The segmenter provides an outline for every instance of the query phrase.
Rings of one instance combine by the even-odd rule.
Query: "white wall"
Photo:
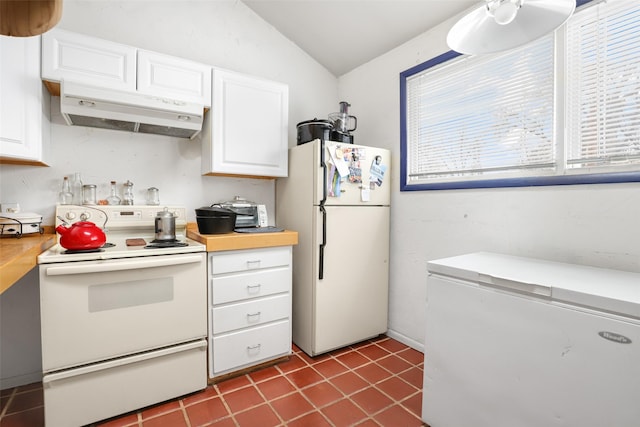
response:
[[[289,84],[289,144],[296,145],[296,123],[334,111],[338,103],[336,78],[242,3],[234,0],[196,1],[115,1],[83,1],[65,0],[60,28],[184,58]],[[275,188],[273,180],[200,176],[200,141],[69,126],[65,126],[59,111],[59,98],[52,97],[51,137],[53,149],[50,167],[4,165],[0,166],[0,202],[20,202],[22,212],[36,212],[44,215],[44,224],[53,224],[56,199],[64,176],[80,171],[84,183],[98,184],[98,198],[107,197],[109,180],[133,181],[136,199],[143,202],[145,189],[151,186],[159,187],[161,204],[178,204],[188,206],[190,221],[195,221],[195,208],[239,195],[267,205],[271,219],[274,211]],[[21,383],[30,376],[37,381],[40,373],[40,361],[26,358],[21,365],[19,354],[40,354],[39,331],[26,330],[20,326],[38,314],[37,310],[25,312],[14,311],[8,319],[3,312],[0,348],[2,388]],[[11,295],[0,296],[3,308],[10,297],[34,307],[38,306],[37,294],[27,292],[37,286],[37,275],[29,274],[10,289]]]
[[[399,73],[448,50],[445,39],[450,24],[445,23],[405,44],[339,78],[339,97],[352,103],[352,111],[358,118],[357,142],[391,149],[394,157],[392,173],[392,194],[390,298],[390,334],[417,348],[423,347],[426,292],[426,261],[476,251],[489,251],[640,272],[640,183],[491,189],[406,192],[399,192],[400,129],[399,116]]]
[[[241,2],[233,0],[199,1],[83,1],[65,0],[62,21],[57,27],[150,50],[173,55],[289,84],[289,143],[296,145],[296,123],[336,109],[337,101],[337,79],[308,55],[266,23]],[[159,187],[162,204],[180,204],[195,208],[239,195],[267,205],[271,214],[274,204],[274,181],[200,176],[200,139],[193,140],[66,126],[59,113],[59,98],[52,97],[52,136],[53,154],[50,168],[3,165],[0,174],[3,202],[20,202],[22,210],[43,214],[45,224],[52,224],[55,202],[64,176],[80,171],[84,183],[98,184],[98,198],[107,197],[109,180],[133,182],[137,200],[144,200],[144,189],[151,186]],[[195,213],[190,209],[191,220],[195,220]]]

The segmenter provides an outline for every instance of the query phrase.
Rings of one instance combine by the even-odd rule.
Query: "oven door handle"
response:
[[[61,265],[49,266],[45,267],[45,274],[48,276],[55,276],[94,273],[109,272],[149,268],[154,268],[203,262],[203,255],[189,255],[185,256],[175,255],[161,257],[150,257],[123,259],[117,260],[107,260],[82,264],[68,263]]]

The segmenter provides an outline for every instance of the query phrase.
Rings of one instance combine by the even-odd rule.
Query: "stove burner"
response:
[[[104,248],[108,248],[115,247],[116,245],[116,244],[108,242],[107,242],[101,247]]]
[[[68,249],[62,252],[64,254],[80,254],[89,253],[104,252],[104,248],[96,248],[94,249],[74,250]]]
[[[144,248],[149,249],[160,248],[183,247],[188,246],[188,244],[184,242],[176,241],[178,240],[166,241],[160,241],[154,240],[149,244],[145,246],[144,247]]]

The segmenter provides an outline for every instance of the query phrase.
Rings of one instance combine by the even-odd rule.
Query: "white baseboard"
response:
[[[424,353],[424,344],[419,342],[400,333],[390,329],[386,331],[386,335],[414,349]]]
[[[0,388],[4,390],[4,389],[16,387],[31,384],[33,383],[42,382],[43,375],[42,372],[33,372],[31,373],[14,376],[7,378],[0,378]]]

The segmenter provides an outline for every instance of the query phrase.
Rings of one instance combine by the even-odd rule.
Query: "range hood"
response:
[[[61,112],[67,124],[72,125],[154,134],[193,139],[202,129],[204,109],[203,105],[163,98],[157,96],[135,93],[124,92],[84,85],[64,80],[61,84]]]

